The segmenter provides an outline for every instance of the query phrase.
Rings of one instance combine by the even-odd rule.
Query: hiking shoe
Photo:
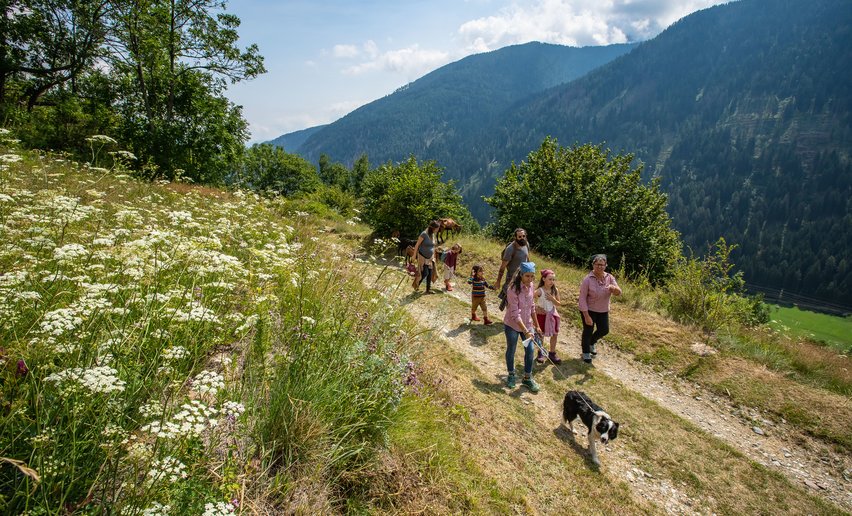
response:
[[[473,313],[470,319],[472,320],[470,321],[481,321],[475,313]]]
[[[591,355],[594,357],[596,357],[597,354],[596,347],[595,345],[592,345],[590,351]]]
[[[487,325],[491,325],[494,323],[488,317],[484,317],[484,324]]]
[[[587,364],[592,364],[592,359],[590,358],[586,359],[583,359],[583,363],[584,362]]]
[[[516,387],[516,383],[517,379],[515,374],[516,373],[512,372],[508,374],[507,378],[506,385],[509,389],[513,389]]]
[[[540,364],[542,364],[545,362],[546,358],[544,354],[541,350],[539,350],[537,355],[536,362]]]
[[[531,378],[525,378],[522,380],[522,384],[527,387],[530,391],[530,392],[535,393],[539,392],[540,388],[539,384],[534,380]]]
[[[505,309],[507,302],[507,300],[502,298],[498,307],[500,311],[503,311]]]
[[[446,288],[447,291],[453,291],[453,287],[451,285],[447,285]]]
[[[556,365],[558,365],[562,363],[562,359],[557,356],[556,352],[549,352],[548,355],[549,360]]]

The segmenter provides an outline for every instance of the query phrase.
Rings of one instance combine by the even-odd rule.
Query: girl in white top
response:
[[[562,360],[557,356],[556,347],[560,325],[560,317],[556,307],[562,305],[555,282],[555,274],[551,269],[546,269],[541,272],[541,278],[534,294],[536,315],[540,326],[543,330],[543,335],[550,338],[550,350],[547,358],[540,349],[536,361],[543,364],[548,357],[557,366]]]

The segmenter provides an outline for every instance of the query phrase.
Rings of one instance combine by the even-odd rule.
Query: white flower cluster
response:
[[[168,456],[159,460],[155,460],[147,474],[149,485],[159,481],[164,480],[173,483],[180,479],[187,478],[186,466],[176,458]]]
[[[223,502],[218,502],[214,504],[212,503],[206,503],[204,512],[202,516],[227,516],[235,514],[235,507],[231,503]]]
[[[176,225],[184,222],[188,222],[193,220],[192,213],[185,211],[172,211],[168,213],[169,220],[170,219],[172,224]]]
[[[55,259],[61,262],[69,262],[82,257],[86,256],[87,252],[86,248],[80,244],[71,243],[55,249],[53,254]]]
[[[162,414],[163,409],[161,404],[157,400],[153,400],[145,403],[139,407],[139,412],[143,417],[147,418],[158,415]]]
[[[234,334],[237,335],[242,333],[248,330],[254,326],[260,318],[256,313],[245,318],[245,320],[242,325],[235,329]]]
[[[97,366],[90,368],[73,368],[55,373],[45,378],[45,382],[55,382],[59,384],[70,382],[76,383],[94,393],[103,393],[120,392],[124,390],[125,386],[125,382],[117,377],[118,372],[114,369],[108,366]]]
[[[203,322],[220,323],[219,319],[213,312],[213,311],[206,308],[199,303],[192,303],[189,308],[188,312],[178,308],[176,309],[172,308],[165,311],[170,314],[173,320],[179,322],[187,322],[191,321],[198,322]]]
[[[163,359],[168,362],[179,360],[185,358],[189,355],[189,351],[185,347],[177,345],[168,348],[163,351],[162,356]]]
[[[42,331],[51,335],[60,336],[67,332],[72,331],[82,324],[82,320],[73,309],[64,308],[55,310],[45,313],[40,325]]]
[[[215,395],[219,390],[223,389],[225,385],[223,376],[217,372],[211,371],[202,371],[192,380],[192,390],[200,394],[211,394]]]
[[[7,288],[14,287],[19,284],[24,282],[27,278],[28,274],[26,271],[12,271],[0,274],[0,288]]]
[[[171,510],[171,505],[164,505],[158,502],[153,502],[151,506],[147,508],[142,511],[142,516],[168,516]],[[135,513],[135,510],[128,513],[131,514]]]
[[[225,416],[234,418],[238,417],[245,412],[245,408],[243,404],[235,401],[227,401],[223,403],[221,411]]]
[[[193,399],[190,403],[183,404],[180,411],[172,417],[170,421],[163,422],[157,421],[142,426],[140,430],[144,432],[150,432],[160,438],[167,439],[172,439],[180,437],[201,435],[206,428],[218,426],[218,422],[215,418],[217,410]]]
[[[22,160],[22,156],[15,154],[2,154],[4,155],[0,155],[0,162],[7,163],[13,163],[18,162]]]

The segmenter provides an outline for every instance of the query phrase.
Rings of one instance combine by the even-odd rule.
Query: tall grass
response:
[[[401,396],[407,363],[399,317],[380,293],[366,291],[346,250],[321,243],[306,213],[279,216],[275,203],[247,195],[135,182],[117,170],[94,169],[40,153],[24,154],[0,143],[0,448],[0,513],[40,514],[78,511],[132,514],[227,514],[241,506],[286,502],[287,481],[307,469],[332,497],[345,496],[345,476],[354,474],[383,442]]]

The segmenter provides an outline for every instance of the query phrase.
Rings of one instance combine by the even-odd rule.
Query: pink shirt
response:
[[[520,292],[517,293],[511,284],[507,287],[507,304],[504,315],[503,323],[511,327],[516,331],[521,332],[521,321],[528,330],[532,331],[535,327],[533,320],[535,316],[534,299],[534,288],[532,284],[525,286],[522,282]]]
[[[603,280],[598,280],[591,271],[583,280],[580,285],[579,302],[579,307],[580,311],[607,312],[610,310],[610,301],[611,293],[606,286],[610,285],[618,286],[614,277],[610,274],[605,272]]]

